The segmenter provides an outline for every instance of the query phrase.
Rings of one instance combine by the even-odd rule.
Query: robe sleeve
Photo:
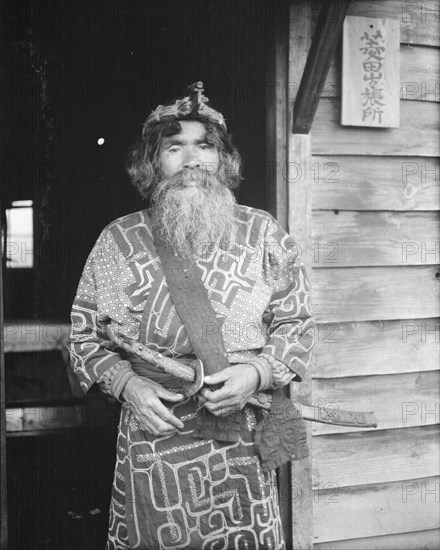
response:
[[[71,325],[70,346],[71,366],[78,379],[85,394],[96,381],[100,382],[105,378],[104,374],[117,371],[117,379],[124,375],[129,367],[126,361],[123,361],[120,355],[111,349],[111,342],[106,333],[105,328],[108,318],[105,305],[117,301],[117,291],[114,287],[114,282],[108,274],[114,271],[119,259],[119,252],[116,244],[108,230],[103,230],[87,260],[80,280],[76,296],[73,303],[71,314]],[[115,384],[120,394],[120,384]]]
[[[305,269],[301,262],[301,252],[298,246],[272,217],[265,236],[264,267],[266,282],[272,289],[272,294],[270,302],[264,316],[264,320],[268,327],[268,336],[267,341],[258,359],[267,361],[271,368],[272,378],[272,387],[284,385],[292,380],[299,381],[303,378],[310,364],[314,342],[314,323],[312,317],[310,305],[310,288]],[[276,382],[286,372],[286,366],[291,374],[290,379],[286,382],[280,384]]]

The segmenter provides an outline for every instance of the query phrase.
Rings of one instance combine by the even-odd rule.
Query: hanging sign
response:
[[[400,32],[399,21],[394,19],[383,19],[363,17],[347,16],[344,21],[343,36],[342,79],[342,125],[374,127],[399,127],[400,69]]]

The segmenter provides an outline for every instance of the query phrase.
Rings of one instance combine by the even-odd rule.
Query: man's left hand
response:
[[[226,416],[242,409],[245,405],[250,397],[258,388],[260,381],[259,373],[253,365],[247,364],[236,364],[212,375],[205,377],[205,383],[209,385],[224,384],[220,389],[213,391],[204,387],[201,391],[201,394],[204,405],[210,412],[216,416]]]

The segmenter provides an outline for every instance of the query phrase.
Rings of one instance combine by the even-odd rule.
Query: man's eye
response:
[[[168,149],[168,152],[172,153],[176,153],[180,151],[179,147],[173,146]]]
[[[208,143],[203,143],[199,145],[202,150],[207,150],[212,149],[213,145]]]

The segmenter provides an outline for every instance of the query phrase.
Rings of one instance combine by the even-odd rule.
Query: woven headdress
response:
[[[164,119],[170,118],[174,118],[178,120],[183,120],[187,118],[191,118],[191,115],[197,115],[201,118],[213,122],[217,124],[227,131],[225,120],[222,114],[207,105],[209,99],[203,95],[203,82],[199,81],[188,86],[187,91],[188,95],[180,99],[176,100],[174,104],[168,105],[159,105],[148,117],[143,125],[142,136],[145,138],[149,131],[158,123]]]

